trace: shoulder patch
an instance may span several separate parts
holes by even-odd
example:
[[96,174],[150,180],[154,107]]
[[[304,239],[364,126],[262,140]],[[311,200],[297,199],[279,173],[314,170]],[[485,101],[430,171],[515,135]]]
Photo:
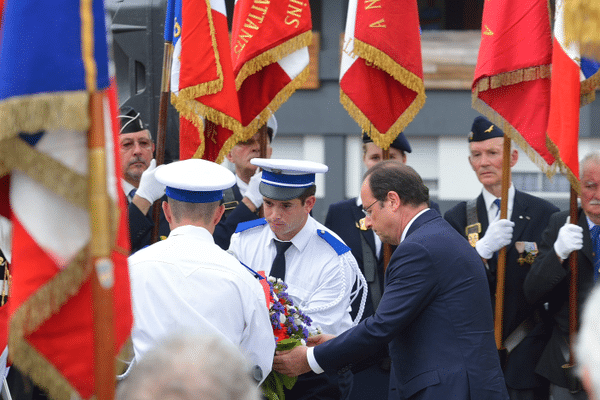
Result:
[[332,235],[327,231],[322,229],[318,229],[317,234],[323,239],[335,250],[338,255],[341,255],[351,250],[348,246]]
[[241,232],[255,227],[265,225],[267,222],[265,218],[260,218],[253,220],[239,223],[236,229],[235,233]]

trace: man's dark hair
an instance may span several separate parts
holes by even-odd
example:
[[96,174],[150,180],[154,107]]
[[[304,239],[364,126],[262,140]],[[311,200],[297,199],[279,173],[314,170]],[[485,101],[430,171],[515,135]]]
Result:
[[194,221],[201,221],[205,223],[210,223],[215,211],[220,205],[220,201],[205,203],[192,203],[179,201],[168,197],[168,200],[174,220],[178,223],[185,219],[190,219]]
[[300,199],[302,205],[304,205],[307,198],[316,194],[316,185],[313,185],[309,187],[297,198]]
[[429,191],[416,171],[412,168],[396,160],[386,160],[375,165],[366,172],[363,180],[369,177],[369,186],[374,198],[379,201],[384,201],[390,191],[396,192],[401,200],[405,203],[414,206],[425,204],[429,205]]

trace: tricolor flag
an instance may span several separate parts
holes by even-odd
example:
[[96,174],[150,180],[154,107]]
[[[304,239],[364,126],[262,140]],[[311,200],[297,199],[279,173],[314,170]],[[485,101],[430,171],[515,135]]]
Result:
[[[171,78],[171,102],[180,113],[180,159],[202,158],[219,163],[241,137],[241,117],[230,55],[230,50],[226,11],[224,0],[175,0],[174,13],[174,23],[167,22],[165,26],[174,26],[172,40],[174,48]],[[210,121],[209,128],[205,129],[204,119]]]
[[261,126],[265,124],[270,116],[304,83],[309,73],[309,56],[308,47],[312,39],[312,22],[309,2],[304,0],[293,0],[282,2],[275,2],[248,0],[236,0],[233,18],[231,54],[244,130],[244,140],[252,137]]
[[[0,175],[10,174],[10,204],[12,224],[12,284],[10,294],[9,352],[12,363],[55,399],[90,398],[95,392],[95,365],[107,359],[114,377],[116,357],[130,333],[132,321],[127,264],[128,249],[127,216],[121,193],[117,142],[116,93],[110,82],[104,6],[102,0],[6,0],[0,54]],[[99,309],[92,292],[92,283],[98,266],[104,266],[100,281],[112,295],[107,309],[114,318],[103,322],[114,331],[114,343],[104,350],[103,360],[95,358],[96,339],[93,314]],[[98,249],[106,249],[102,263],[92,263],[102,252]],[[91,127],[99,134],[92,143],[88,131]],[[98,225],[105,225],[104,235],[98,235]],[[105,220],[100,217],[99,208],[104,209]],[[103,180],[105,185],[90,184]]]
[[545,173],[552,174],[554,158],[546,147],[545,135],[548,121],[550,100],[550,75],[552,56],[552,41],[547,0],[507,0],[485,2],[483,14],[481,42],[472,90],[472,104],[474,108],[500,127]]
[[578,148],[579,126],[579,110],[581,105],[593,100],[595,89],[598,85],[598,63],[588,59],[580,59],[578,43],[572,42],[568,46],[565,37],[565,1],[557,0],[555,18],[552,63],[552,76],[550,114],[548,123],[547,146],[554,156],[560,169],[569,179],[573,188],[579,189],[579,163]]
[[416,0],[370,0],[364,1],[350,0],[342,55],[340,81],[340,101],[352,117],[380,148],[386,149],[413,119],[425,103],[419,24],[417,4]]

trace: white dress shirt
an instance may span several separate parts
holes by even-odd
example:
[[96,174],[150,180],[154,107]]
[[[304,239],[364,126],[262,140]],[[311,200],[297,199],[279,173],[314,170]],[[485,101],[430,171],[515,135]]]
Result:
[[[492,194],[483,187],[482,193],[488,216],[488,224],[499,218],[499,208],[493,202],[498,198]],[[515,189],[512,182],[508,192],[507,220],[511,220],[514,202],[515,193]]]
[[[295,304],[313,320],[311,328],[320,327],[324,333],[339,334],[354,325],[349,313],[351,305],[351,292],[354,283],[361,273],[350,250],[339,256],[331,245],[317,234],[318,229],[326,231],[342,242],[337,235],[309,216],[307,222],[291,241],[292,245],[285,251],[286,267],[285,281],[288,286],[288,294]],[[229,249],[240,261],[256,271],[264,271],[268,276],[276,253],[276,248],[273,242],[275,236],[267,223],[233,234]]]
[[167,239],[140,250],[129,258],[129,264],[134,321],[132,336],[135,359],[139,359],[166,336],[180,332],[188,332],[223,336],[236,345],[252,364],[260,366],[263,380],[271,372],[275,343],[263,289],[257,279],[232,256],[218,247],[209,232],[204,228],[188,225],[174,229]]

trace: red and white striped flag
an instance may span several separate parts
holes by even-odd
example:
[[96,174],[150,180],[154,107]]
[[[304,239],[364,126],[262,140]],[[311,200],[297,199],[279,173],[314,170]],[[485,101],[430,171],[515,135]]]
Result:
[[472,90],[472,103],[473,107],[502,129],[542,170],[549,174],[553,172],[554,159],[546,146],[546,134],[550,105],[550,79],[552,55],[552,42],[547,0],[508,0],[485,2],[482,23],[482,36]]
[[240,105],[245,139],[250,138],[268,119],[304,82],[308,76],[309,56],[308,47],[312,39],[312,25],[309,1],[294,0],[287,2],[257,2],[253,0],[236,0],[233,18],[231,55]]
[[[226,11],[224,0],[183,0],[175,2],[173,43],[174,49],[171,82],[171,101],[180,114],[180,159],[195,158],[202,158],[220,163],[233,146],[240,140],[242,131],[241,118],[230,54],[230,50]],[[206,130],[204,120],[211,121]]]
[[358,2],[358,0],[350,0],[349,4],[341,66],[340,83],[340,101],[352,117],[380,148],[386,149],[413,119],[425,103],[425,92],[424,88],[418,13],[416,0],[386,0]]

